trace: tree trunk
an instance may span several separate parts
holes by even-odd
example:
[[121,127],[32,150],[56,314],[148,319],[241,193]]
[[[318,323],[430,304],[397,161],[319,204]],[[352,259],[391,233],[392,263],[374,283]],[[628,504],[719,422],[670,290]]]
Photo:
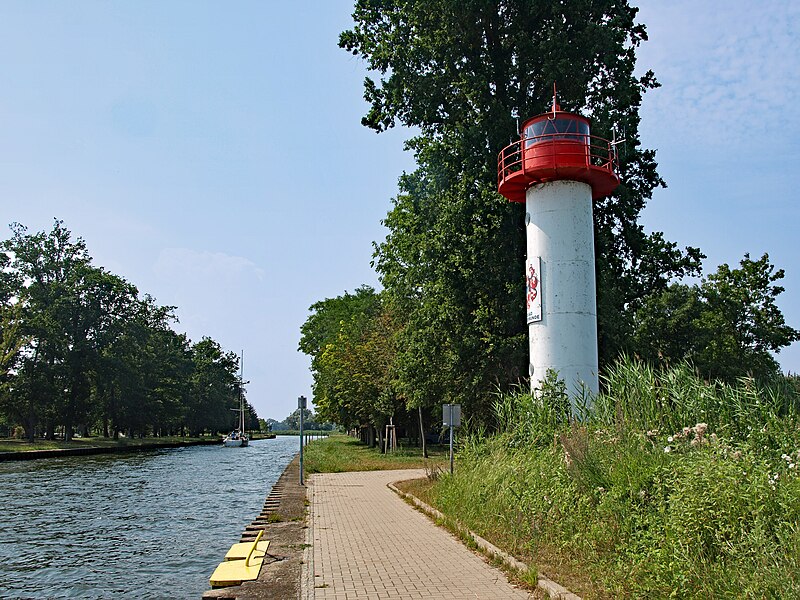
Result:
[[35,439],[35,426],[36,420],[32,413],[31,413],[30,417],[27,421],[26,432],[26,437],[30,443],[34,443]]
[[428,454],[424,428],[422,408],[421,406],[418,406],[419,427],[419,431],[422,449],[422,453],[424,458],[428,458]]
[[385,449],[383,429],[381,425],[377,426],[378,439],[378,443],[381,453],[385,453]]

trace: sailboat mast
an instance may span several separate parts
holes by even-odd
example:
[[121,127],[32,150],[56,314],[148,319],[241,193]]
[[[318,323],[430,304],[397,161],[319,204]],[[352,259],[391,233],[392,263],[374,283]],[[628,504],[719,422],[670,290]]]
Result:
[[243,392],[242,388],[244,384],[243,377],[244,352],[242,348],[241,354],[240,367],[239,392],[240,416],[240,431],[243,436],[245,431],[244,402]]

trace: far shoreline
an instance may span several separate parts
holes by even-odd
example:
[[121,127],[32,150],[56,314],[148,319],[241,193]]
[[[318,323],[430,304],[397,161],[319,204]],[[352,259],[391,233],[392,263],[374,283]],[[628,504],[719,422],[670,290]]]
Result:
[[0,452],[0,462],[29,460],[62,457],[94,455],[118,453],[127,453],[148,450],[176,448],[209,445],[221,445],[223,438],[210,438],[206,439],[176,440],[162,442],[152,441],[154,442],[122,444],[103,446],[88,445],[84,447],[10,451]]

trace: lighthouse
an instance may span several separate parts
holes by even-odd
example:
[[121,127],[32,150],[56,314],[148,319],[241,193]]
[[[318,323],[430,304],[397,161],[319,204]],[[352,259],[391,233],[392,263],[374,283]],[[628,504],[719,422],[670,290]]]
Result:
[[619,184],[618,165],[614,144],[591,134],[591,121],[581,115],[562,111],[554,96],[552,110],[524,122],[519,140],[502,150],[498,158],[498,191],[511,202],[526,203],[526,307],[529,336],[531,390],[536,391],[550,368],[565,382],[569,395],[574,398],[585,390],[594,394],[598,392],[598,355],[592,200],[611,194]]

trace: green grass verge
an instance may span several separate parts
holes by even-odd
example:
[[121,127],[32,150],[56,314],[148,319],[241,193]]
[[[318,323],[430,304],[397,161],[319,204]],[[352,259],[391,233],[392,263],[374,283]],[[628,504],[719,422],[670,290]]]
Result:
[[565,391],[554,384],[536,399],[527,394],[499,396],[494,406],[499,432],[490,436],[479,430],[460,437],[454,477],[442,473],[434,483],[410,491],[460,523],[587,600],[594,598],[800,598],[800,396],[790,386],[763,388],[746,379],[736,386],[703,382],[684,366],[661,371],[627,360],[610,373],[608,391],[583,408],[580,424],[572,420]]
[[357,440],[341,434],[336,434],[312,442],[307,445],[304,452],[304,469],[306,473],[324,473],[418,468],[432,468],[443,465],[447,462],[447,449],[437,446],[429,448],[429,459],[424,459],[420,448],[401,448],[385,455],[375,448],[370,448]]
[[653,447],[645,436],[624,436],[577,428],[562,435],[556,447],[509,447],[507,436],[494,437],[459,454],[456,476],[444,475],[421,496],[440,511],[478,533],[584,598],[800,598],[800,479],[788,460],[782,466],[720,440],[665,453],[662,446]]

